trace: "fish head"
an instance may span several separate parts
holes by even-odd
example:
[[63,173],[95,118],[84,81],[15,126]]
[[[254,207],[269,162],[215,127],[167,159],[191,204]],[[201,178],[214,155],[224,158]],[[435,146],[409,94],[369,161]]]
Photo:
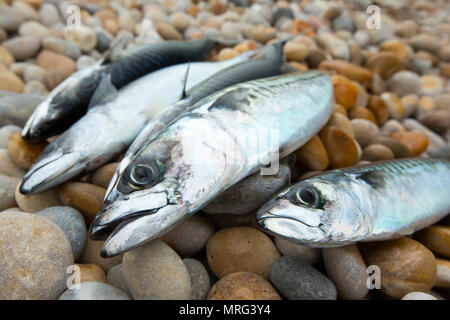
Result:
[[225,165],[225,156],[214,148],[203,143],[199,140],[180,137],[180,140],[156,140],[151,143],[136,157],[132,160],[118,177],[110,191],[105,198],[103,206],[91,225],[90,232],[90,238],[99,240],[108,237],[104,244],[101,254],[105,257],[113,256],[129,250],[163,235],[173,227],[198,209],[211,195],[216,193],[221,183]]
[[331,246],[341,243],[356,230],[360,227],[359,212],[349,191],[342,184],[336,183],[336,179],[324,179],[319,175],[304,180],[287,188],[263,206],[258,210],[256,220],[261,228],[275,235],[314,247]]

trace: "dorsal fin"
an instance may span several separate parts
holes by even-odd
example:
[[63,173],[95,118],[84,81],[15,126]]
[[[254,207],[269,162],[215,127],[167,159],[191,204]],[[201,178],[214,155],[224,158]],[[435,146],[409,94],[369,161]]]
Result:
[[90,101],[88,108],[91,108],[97,105],[102,104],[114,98],[117,94],[117,88],[112,84],[111,79],[111,74],[106,74],[108,75],[103,76],[99,84]]
[[183,87],[180,100],[183,100],[187,96],[186,92],[186,88],[188,76],[190,68],[190,62],[189,62],[187,67],[183,81]]
[[355,178],[362,180],[373,188],[382,188],[385,184],[383,172],[379,170],[373,170],[371,171],[367,171],[356,176],[358,177]]
[[101,65],[104,65],[110,62],[118,60],[123,52],[128,42],[129,41],[124,38],[120,38],[112,47],[106,54],[103,58]]

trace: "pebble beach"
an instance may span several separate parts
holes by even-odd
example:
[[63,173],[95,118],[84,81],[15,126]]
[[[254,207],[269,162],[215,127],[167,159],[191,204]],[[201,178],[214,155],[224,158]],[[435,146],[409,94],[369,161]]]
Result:
[[[445,0],[366,0],[344,1],[305,0],[300,1],[268,0],[79,0],[0,0],[0,300],[368,300],[450,300],[450,216],[411,235],[390,240],[359,243],[333,248],[313,248],[263,232],[255,222],[255,214],[262,205],[291,184],[327,171],[387,160],[414,158],[450,159],[450,2]],[[333,112],[326,125],[312,138],[289,157],[281,160],[277,174],[270,176],[254,174],[226,190],[206,206],[159,238],[113,258],[100,257],[103,242],[88,239],[89,225],[100,210],[109,184],[121,160],[121,156],[93,171],[46,191],[32,195],[20,194],[21,179],[55,137],[38,142],[21,139],[21,130],[35,109],[56,86],[76,72],[94,64],[118,44],[125,43],[127,50],[159,41],[200,39],[206,37],[220,38],[224,43],[212,50],[208,61],[225,61],[284,39],[285,73],[318,69],[329,75],[333,88]],[[379,274],[379,283],[369,276]]]

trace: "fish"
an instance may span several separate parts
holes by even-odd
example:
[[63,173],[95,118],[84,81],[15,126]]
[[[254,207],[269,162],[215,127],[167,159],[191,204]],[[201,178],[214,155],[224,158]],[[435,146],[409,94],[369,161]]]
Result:
[[450,212],[450,162],[445,160],[412,158],[407,159],[377,162],[371,164],[334,170],[305,179],[285,189],[259,209],[256,215],[257,224],[266,232],[312,247],[337,247],[359,242],[388,240],[411,234],[440,220]]
[[123,50],[124,43],[120,42],[101,60],[73,74],[52,90],[45,100],[37,107],[26,123],[22,131],[22,138],[28,140],[42,140],[61,133],[86,114],[92,97],[101,81],[105,76],[110,75],[113,86],[118,90],[133,81],[145,75],[163,68],[181,63],[194,62],[206,60],[211,50],[220,41],[210,38],[205,38],[200,40],[186,41],[165,41],[144,45],[128,51]]
[[332,113],[332,86],[329,76],[319,71],[306,72],[265,78],[241,83],[226,88],[203,99],[157,134],[155,138],[139,152],[115,183],[114,190],[115,198],[105,200],[101,210],[90,225],[90,238],[110,232],[101,250],[102,257],[110,257],[132,249],[164,234],[176,225],[202,208],[219,194],[242,179],[272,163],[277,156],[283,158],[305,143],[325,125]]
[[[265,47],[250,60],[238,63],[218,72],[189,90],[183,99],[165,108],[165,110],[152,119],[135,139],[127,151],[120,163],[111,181],[116,181],[118,176],[120,176],[131,161],[145,145],[151,142],[153,137],[181,114],[186,112],[200,100],[219,90],[238,83],[271,76],[279,74],[284,65],[284,59],[283,46],[287,40],[282,40]],[[116,196],[111,191],[114,186],[112,182],[108,187],[106,197],[109,201]]]
[[[90,107],[86,115],[78,121],[45,148],[35,163],[24,176],[20,188],[21,194],[34,194],[45,191],[81,174],[87,173],[101,166],[117,156],[130,145],[133,140],[144,127],[146,123],[167,105],[179,100],[184,85],[189,89],[219,70],[248,59],[252,53],[245,53],[237,57],[223,62],[200,62],[174,65],[146,75],[117,91],[111,81],[111,75],[106,76],[99,85],[92,99],[93,106]],[[186,79],[186,84],[183,83],[183,75],[189,67],[190,75]],[[110,98],[104,100],[105,95]]]

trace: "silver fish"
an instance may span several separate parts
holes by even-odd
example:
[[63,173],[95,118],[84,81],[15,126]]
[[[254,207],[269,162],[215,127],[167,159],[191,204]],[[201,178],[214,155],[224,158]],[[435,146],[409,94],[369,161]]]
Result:
[[133,81],[145,75],[169,66],[183,63],[206,60],[211,49],[221,41],[205,38],[200,40],[188,41],[164,41],[141,46],[129,51],[124,51],[120,42],[105,58],[91,66],[77,72],[72,75],[55,88],[37,108],[27,122],[22,132],[23,139],[40,140],[60,133],[68,128],[86,113],[92,97],[100,82],[105,76],[110,75],[113,86],[118,90]]
[[276,235],[314,247],[326,247],[341,246],[360,241],[373,241],[390,239],[411,234],[415,231],[437,222],[450,212],[450,162],[441,160],[427,159],[406,159],[382,162],[363,166],[330,171],[301,181],[289,187],[263,206],[257,213],[257,222],[265,230]]
[[129,146],[148,121],[166,106],[178,100],[183,90],[183,75],[189,66],[190,71],[186,86],[190,88],[202,81],[219,70],[247,59],[252,53],[247,53],[223,62],[198,62],[190,64],[181,64],[169,67],[156,71],[133,82],[117,92],[111,83],[109,75],[102,81],[97,90],[101,92],[100,97],[109,95],[110,99],[90,108],[87,114],[45,148],[39,158],[26,174],[20,188],[20,192],[24,194],[33,194],[47,190],[72,178],[95,169],[112,159]]
[[165,128],[141,151],[115,183],[114,190],[116,197],[113,201],[105,201],[104,206],[91,225],[91,237],[114,230],[105,243],[101,252],[104,257],[114,256],[162,235],[178,223],[204,206],[222,191],[271,162],[274,153],[284,157],[306,142],[326,124],[332,111],[332,86],[328,76],[317,71],[286,75],[246,82],[226,88],[198,102],[196,106]]

